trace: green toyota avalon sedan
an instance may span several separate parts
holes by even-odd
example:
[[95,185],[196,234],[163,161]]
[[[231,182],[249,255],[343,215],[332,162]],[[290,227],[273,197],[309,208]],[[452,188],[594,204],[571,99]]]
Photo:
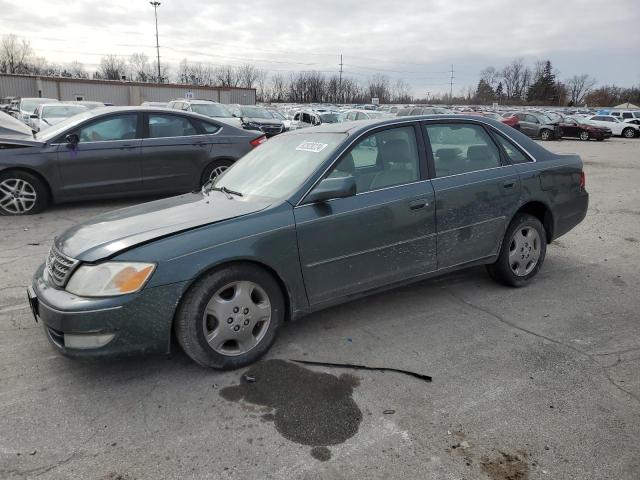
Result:
[[486,118],[440,115],[327,125],[284,133],[252,151],[200,191],[117,210],[72,227],[55,239],[45,263],[39,268],[27,293],[33,312],[54,347],[70,357],[90,357],[169,352],[172,334],[190,357],[201,365],[226,369],[240,367],[256,360],[270,348],[284,323],[320,309],[389,288],[474,265],[485,264],[491,277],[515,288],[528,284],[543,265],[547,244],[583,221],[589,201],[580,157],[553,154],[510,127]]

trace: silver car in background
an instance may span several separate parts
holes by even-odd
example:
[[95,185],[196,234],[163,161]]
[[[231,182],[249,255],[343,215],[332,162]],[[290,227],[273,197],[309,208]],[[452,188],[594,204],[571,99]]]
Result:
[[89,110],[86,106],[76,104],[54,103],[46,103],[44,104],[40,104],[30,116],[28,124],[34,132],[40,132],[58,123],[79,113],[85,112]]

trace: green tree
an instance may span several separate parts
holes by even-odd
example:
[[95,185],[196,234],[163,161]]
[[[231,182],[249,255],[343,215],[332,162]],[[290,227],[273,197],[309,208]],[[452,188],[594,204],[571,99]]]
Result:
[[489,103],[494,101],[495,97],[495,93],[493,89],[489,83],[483,79],[481,79],[478,84],[475,94],[475,101],[479,103]]

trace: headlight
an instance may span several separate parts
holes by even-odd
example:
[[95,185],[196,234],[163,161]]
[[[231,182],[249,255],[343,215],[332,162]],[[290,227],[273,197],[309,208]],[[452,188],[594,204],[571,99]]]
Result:
[[155,269],[155,264],[147,263],[117,262],[107,262],[99,265],[84,265],[78,268],[73,274],[66,287],[67,291],[79,296],[90,297],[117,296],[137,292],[142,288]]

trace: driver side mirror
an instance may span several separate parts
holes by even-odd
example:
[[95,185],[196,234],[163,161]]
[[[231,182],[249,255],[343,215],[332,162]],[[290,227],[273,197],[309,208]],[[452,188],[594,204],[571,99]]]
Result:
[[351,175],[343,177],[329,177],[321,180],[305,199],[305,204],[320,202],[338,198],[344,198],[356,195],[356,185],[355,178]]
[[79,137],[77,134],[74,133],[66,135],[65,139],[69,145],[71,145],[73,147],[77,146],[79,142]]

